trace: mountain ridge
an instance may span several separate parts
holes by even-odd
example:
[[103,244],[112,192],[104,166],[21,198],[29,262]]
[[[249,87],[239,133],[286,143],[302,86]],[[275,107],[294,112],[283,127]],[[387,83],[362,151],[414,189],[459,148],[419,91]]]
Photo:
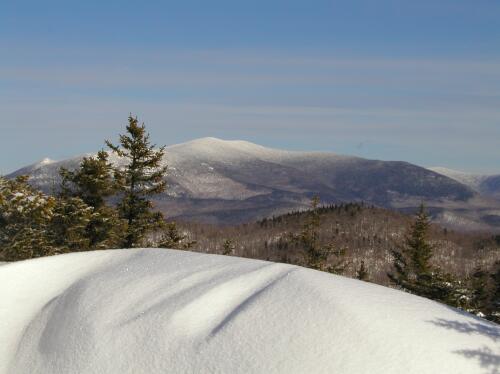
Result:
[[497,198],[500,198],[500,174],[482,174],[470,173],[452,169],[443,167],[431,167],[428,169],[446,176],[472,188],[479,193]]
[[[428,205],[437,221],[445,218],[449,222],[450,212],[469,221],[474,221],[486,228],[481,219],[482,215],[490,215],[492,207],[500,211],[500,203],[496,206],[473,189],[449,177],[407,162],[373,160],[327,152],[310,152],[275,149],[240,140],[224,140],[208,137],[166,147],[163,163],[168,166],[167,182],[168,186],[166,193],[154,198],[155,205],[169,217],[216,223],[240,223],[307,207],[312,196],[318,194],[325,203],[335,203],[353,201],[363,201],[385,207],[401,210],[412,210],[423,201]],[[58,183],[58,171],[61,166],[69,169],[76,168],[83,157],[92,154],[86,154],[60,161],[40,162],[18,170],[6,176],[11,178],[23,174],[30,174],[30,183],[47,192],[52,192]],[[117,156],[111,153],[110,160],[116,164],[124,162]]]

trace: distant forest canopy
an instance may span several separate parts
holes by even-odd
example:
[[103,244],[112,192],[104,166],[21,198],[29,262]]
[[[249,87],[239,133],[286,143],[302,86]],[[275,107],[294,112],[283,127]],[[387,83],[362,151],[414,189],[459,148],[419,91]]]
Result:
[[[346,203],[337,205],[321,206],[317,209],[321,217],[321,223],[318,231],[320,243],[334,242],[337,247],[346,249],[345,256],[351,265],[346,268],[344,274],[350,276],[354,276],[362,260],[369,271],[371,281],[389,286],[389,280],[386,275],[391,265],[391,250],[401,245],[409,228],[414,220],[412,216],[398,212],[361,203]],[[287,239],[288,233],[298,232],[310,218],[311,210],[292,212],[282,215],[265,219],[252,223],[233,226],[222,226],[179,221],[177,225],[188,241],[197,243],[191,246],[191,250],[213,253],[222,253],[224,244],[229,239],[234,247],[232,254],[238,256],[296,264],[300,258],[300,245]],[[491,266],[496,260],[500,260],[500,235],[480,233],[464,233],[451,230],[432,224],[429,229],[428,239],[435,247],[433,261],[443,269],[458,276],[470,274],[477,266],[486,267]]]

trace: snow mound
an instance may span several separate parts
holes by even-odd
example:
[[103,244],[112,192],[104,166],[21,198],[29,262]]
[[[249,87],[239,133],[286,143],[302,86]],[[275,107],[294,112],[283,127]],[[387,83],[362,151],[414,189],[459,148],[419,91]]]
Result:
[[380,286],[289,265],[237,258],[160,249],[143,249],[77,253],[4,265],[0,267],[0,373],[328,373],[494,373],[500,362],[500,327],[437,303]]

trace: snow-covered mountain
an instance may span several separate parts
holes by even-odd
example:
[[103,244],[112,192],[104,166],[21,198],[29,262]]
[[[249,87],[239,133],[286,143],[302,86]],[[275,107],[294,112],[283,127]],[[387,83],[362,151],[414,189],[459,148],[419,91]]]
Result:
[[448,168],[442,167],[431,167],[428,169],[438,173],[444,175],[457,181],[463,184],[468,186],[477,191],[480,192],[481,188],[481,184],[488,178],[488,175],[478,174],[469,173]]
[[[228,223],[243,222],[306,207],[312,195],[318,194],[324,203],[332,203],[348,201],[364,201],[385,207],[412,210],[424,200],[437,217],[450,209],[468,213],[473,204],[474,215],[466,218],[481,223],[481,216],[490,213],[482,209],[500,209],[500,204],[495,205],[484,201],[473,189],[446,176],[406,162],[372,160],[326,152],[300,152],[272,149],[244,141],[229,141],[212,138],[203,138],[167,147],[164,162],[169,168],[167,193],[155,199],[155,204],[170,217]],[[52,191],[58,180],[58,171],[61,166],[71,169],[78,165],[83,156],[61,161],[37,163],[12,173],[8,177],[29,173],[32,183],[48,192]],[[121,161],[115,157],[114,162]]]
[[500,175],[488,174],[474,174],[442,167],[432,167],[428,169],[453,179],[485,195],[500,198]]
[[135,249],[74,253],[2,265],[0,271],[0,374],[67,373],[117,374],[132,373],[322,373],[377,374],[494,373],[498,370],[500,326],[438,303],[402,292],[368,283],[290,265],[231,257],[170,250]]

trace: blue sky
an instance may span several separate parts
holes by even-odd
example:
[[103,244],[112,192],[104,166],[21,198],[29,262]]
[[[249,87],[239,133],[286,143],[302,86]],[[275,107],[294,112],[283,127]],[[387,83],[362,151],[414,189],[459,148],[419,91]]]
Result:
[[46,157],[59,159],[100,149],[105,138],[115,139],[122,130],[130,111],[146,123],[154,140],[160,144],[172,144],[204,136],[247,140],[269,146],[301,150],[327,150],[371,158],[408,161],[426,166],[438,165],[478,172],[500,172],[500,2],[496,0],[454,1],[358,0],[344,1],[41,1],[3,0],[0,4],[0,174]]

